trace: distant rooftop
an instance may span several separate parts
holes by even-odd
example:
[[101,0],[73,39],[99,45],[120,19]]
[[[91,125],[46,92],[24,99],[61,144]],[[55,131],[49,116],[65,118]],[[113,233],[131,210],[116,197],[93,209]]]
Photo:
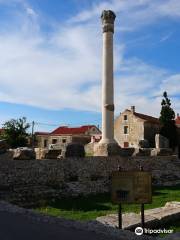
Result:
[[50,133],[51,135],[58,134],[56,135],[67,134],[84,134],[90,129],[94,127],[96,128],[96,126],[94,125],[83,125],[85,126],[75,127],[71,127],[63,126],[59,127]]
[[135,106],[131,106],[131,110],[127,109],[124,111],[128,111],[131,112],[137,117],[146,121],[156,124],[160,124],[160,122],[158,118],[148,115],[136,112],[135,110]]
[[176,125],[180,126],[180,116],[178,115],[175,121],[176,123]]
[[159,119],[151,116],[139,113],[135,112],[134,111],[134,115],[142,119],[152,123],[160,124],[160,123]]
[[69,135],[78,134],[84,134],[90,129],[94,127],[94,128],[98,128],[94,125],[82,125],[84,126],[76,127],[71,127],[65,126],[61,126],[51,132],[37,132],[34,134],[39,135],[61,135],[65,134]]

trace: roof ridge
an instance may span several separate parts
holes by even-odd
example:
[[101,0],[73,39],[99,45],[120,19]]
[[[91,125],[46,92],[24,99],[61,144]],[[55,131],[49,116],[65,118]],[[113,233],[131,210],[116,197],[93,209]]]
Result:
[[141,113],[135,112],[135,114],[138,114],[149,117],[156,119],[160,119],[159,118],[149,115]]
[[150,122],[159,124],[160,122],[158,118],[144,114],[135,112],[134,113],[135,116],[140,118],[141,119],[146,120],[144,121],[149,121]]
[[80,126],[74,127],[65,126],[61,126],[52,131],[50,134],[84,134],[87,130],[88,132],[89,128],[96,127],[95,125],[84,125]]

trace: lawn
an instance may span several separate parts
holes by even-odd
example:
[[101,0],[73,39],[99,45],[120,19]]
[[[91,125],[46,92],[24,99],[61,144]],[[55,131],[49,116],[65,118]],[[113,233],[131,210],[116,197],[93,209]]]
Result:
[[55,216],[60,216],[68,219],[81,220],[89,220],[96,219],[96,217],[108,214],[109,213],[115,213],[117,210],[117,206],[111,203],[109,194],[97,194],[99,195],[85,197],[71,198],[70,198],[59,200],[52,202],[48,202],[47,205],[37,209],[38,211]]
[[[112,213],[117,213],[118,209],[118,205],[114,205],[111,201],[110,194],[99,194],[94,196],[92,195],[87,197],[69,198],[46,203],[45,205],[39,208],[36,208],[36,210],[46,214],[56,216],[60,216],[68,219],[81,220],[91,220],[95,219],[99,216],[106,215]],[[180,186],[176,186],[174,187],[157,187],[153,189],[153,199],[152,204],[145,204],[145,209],[155,208],[164,206],[166,202],[173,201],[180,201]],[[130,204],[132,205],[123,204],[123,212],[140,212],[140,205]],[[166,227],[170,229],[174,228],[176,232],[180,230],[180,222],[178,223],[174,223]]]
[[[61,216],[65,218],[79,220],[89,220],[96,219],[96,217],[109,214],[110,213],[117,213],[118,209],[118,205],[114,205],[111,201],[110,194],[100,194],[96,195],[91,195],[86,197],[70,198],[44,203],[42,207],[35,209],[41,212],[49,214],[55,216]],[[164,206],[166,202],[173,201],[180,201],[180,185],[175,187],[156,187],[153,191],[153,199],[152,204],[145,204],[145,209],[160,207]],[[140,205],[134,204],[123,204],[123,212],[140,212]]]

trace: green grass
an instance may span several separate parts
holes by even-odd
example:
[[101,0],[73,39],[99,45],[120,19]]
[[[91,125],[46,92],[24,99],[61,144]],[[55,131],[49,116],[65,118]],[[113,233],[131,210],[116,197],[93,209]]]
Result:
[[[92,195],[86,197],[70,198],[44,203],[41,207],[34,209],[37,211],[50,215],[56,216],[60,216],[68,219],[81,220],[91,220],[95,219],[99,216],[101,216],[113,213],[117,213],[118,209],[118,205],[114,205],[111,201],[110,194],[99,194],[94,196]],[[180,185],[175,187],[160,187],[153,189],[153,199],[152,204],[145,204],[145,209],[155,208],[164,206],[166,202],[173,201],[180,201]],[[123,207],[123,212],[140,212],[140,205],[131,204],[125,204],[121,206]],[[180,232],[180,224],[176,226]]]

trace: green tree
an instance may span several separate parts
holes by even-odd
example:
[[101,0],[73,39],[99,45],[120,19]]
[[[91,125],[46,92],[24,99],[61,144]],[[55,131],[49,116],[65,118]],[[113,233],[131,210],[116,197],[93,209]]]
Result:
[[170,147],[174,149],[177,145],[177,140],[178,142],[177,135],[177,128],[175,124],[175,113],[173,109],[171,107],[171,102],[169,98],[168,97],[167,92],[164,92],[163,94],[163,98],[161,104],[161,110],[159,119],[162,126],[160,130],[160,134],[169,139]]
[[27,138],[28,134],[27,131],[30,126],[30,124],[26,122],[26,118],[24,117],[17,119],[11,119],[11,120],[4,123],[3,126],[3,133],[1,137],[3,139],[5,139],[9,146],[10,147],[14,148],[19,147],[27,146],[27,142],[28,142]]

